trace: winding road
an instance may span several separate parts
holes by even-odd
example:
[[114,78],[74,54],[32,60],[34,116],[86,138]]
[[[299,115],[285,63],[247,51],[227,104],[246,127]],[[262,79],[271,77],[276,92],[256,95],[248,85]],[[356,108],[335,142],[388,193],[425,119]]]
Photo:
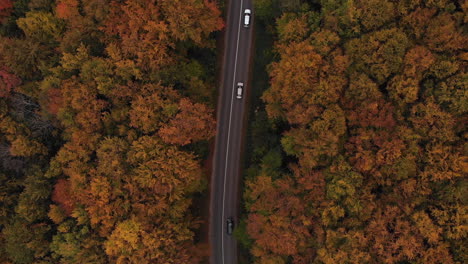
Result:
[[[252,0],[229,0],[229,6],[227,10],[227,18],[225,36],[225,45],[221,86],[218,100],[217,119],[217,131],[211,183],[210,233],[211,256],[210,260],[211,264],[237,264],[237,243],[233,235],[227,235],[227,218],[232,217],[236,225],[238,224],[239,188],[241,173],[241,162],[242,136],[244,129],[244,116],[246,112],[246,98],[250,93],[246,90],[250,89],[248,81],[253,29],[254,12],[252,15],[249,28],[243,27],[244,9],[253,9]],[[243,99],[236,99],[237,82],[244,82]]]

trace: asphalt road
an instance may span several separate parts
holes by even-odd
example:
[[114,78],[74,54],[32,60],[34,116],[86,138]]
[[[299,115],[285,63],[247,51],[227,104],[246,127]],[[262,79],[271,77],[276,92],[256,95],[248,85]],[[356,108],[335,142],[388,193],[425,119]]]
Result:
[[[227,16],[225,36],[225,46],[221,87],[218,100],[217,119],[217,131],[213,164],[213,173],[211,183],[210,233],[211,256],[209,261],[213,264],[238,264],[237,253],[238,249],[236,241],[233,236],[227,234],[226,219],[231,216],[238,225],[239,185],[241,174],[241,165],[242,135],[244,128],[244,116],[246,112],[246,97],[250,88],[248,82],[249,72],[250,54],[252,43],[253,20],[255,15],[252,6],[252,0],[229,0],[229,6],[227,12]],[[248,28],[243,27],[244,11],[247,8],[252,10],[251,22]],[[243,98],[237,100],[236,96],[237,82],[244,82]]]

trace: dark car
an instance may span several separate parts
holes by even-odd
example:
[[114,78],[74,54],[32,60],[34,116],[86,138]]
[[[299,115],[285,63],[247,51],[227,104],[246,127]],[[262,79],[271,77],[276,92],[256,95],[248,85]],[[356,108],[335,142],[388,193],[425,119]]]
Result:
[[232,217],[229,217],[227,220],[227,234],[230,235],[233,233],[234,227],[234,221]]

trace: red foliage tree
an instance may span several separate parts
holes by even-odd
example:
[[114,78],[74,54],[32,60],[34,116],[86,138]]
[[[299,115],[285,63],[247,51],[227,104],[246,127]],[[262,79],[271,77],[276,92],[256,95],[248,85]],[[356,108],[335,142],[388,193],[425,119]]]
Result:
[[61,107],[62,107],[63,101],[62,94],[60,90],[60,89],[53,88],[47,91],[48,98],[48,111],[53,114],[56,115]]
[[18,86],[21,82],[21,80],[13,74],[9,73],[6,68],[0,68],[0,97],[8,97],[13,89],[14,87]]
[[13,2],[10,0],[0,0],[0,23],[2,23],[5,18],[9,16],[12,11],[13,6]]
[[52,200],[58,204],[60,205],[67,215],[71,214],[74,208],[74,202],[71,196],[70,191],[70,184],[68,180],[63,179],[59,179],[56,184],[55,183],[54,190],[52,196]]
[[69,19],[74,17],[75,16],[79,15],[78,10],[78,0],[62,0],[57,3],[56,10],[57,17],[64,19]]
[[179,104],[179,108],[180,112],[166,125],[159,130],[159,134],[165,142],[171,144],[186,145],[193,142],[211,138],[215,133],[215,121],[212,115],[212,110],[211,110],[203,104],[193,103],[186,99],[182,99]]

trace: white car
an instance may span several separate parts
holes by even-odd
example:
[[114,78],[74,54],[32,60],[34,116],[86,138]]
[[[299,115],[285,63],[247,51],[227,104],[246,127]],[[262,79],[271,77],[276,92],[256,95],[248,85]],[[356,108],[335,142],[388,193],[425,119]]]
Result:
[[251,10],[249,9],[245,9],[244,12],[244,21],[243,26],[245,27],[249,27],[251,18]]
[[238,82],[237,85],[237,99],[241,99],[242,97],[243,92],[243,88],[244,84],[242,82]]

